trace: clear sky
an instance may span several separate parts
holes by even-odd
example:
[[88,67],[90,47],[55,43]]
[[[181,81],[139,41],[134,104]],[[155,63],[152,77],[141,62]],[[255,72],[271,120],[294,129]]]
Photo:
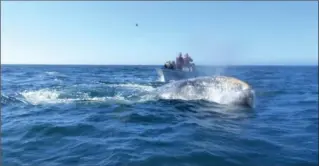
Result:
[[[98,1],[93,2],[85,1],[64,1],[15,2],[1,1],[1,64],[126,64],[163,64],[168,60],[174,60],[178,52],[189,53],[197,64],[212,65],[303,65],[318,64],[318,2],[229,2],[210,1],[202,2],[189,1],[185,2],[155,2],[150,1],[140,2],[122,1],[118,2]],[[134,25],[138,23],[138,28]]]

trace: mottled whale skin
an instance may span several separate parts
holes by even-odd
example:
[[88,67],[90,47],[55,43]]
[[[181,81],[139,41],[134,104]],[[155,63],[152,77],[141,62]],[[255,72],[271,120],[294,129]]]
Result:
[[162,94],[167,98],[193,100],[202,99],[212,101],[220,104],[233,105],[238,105],[250,107],[254,107],[254,103],[255,97],[254,92],[251,86],[247,83],[243,81],[233,77],[221,76],[216,76],[212,77],[200,77],[182,80],[171,82],[165,85],[162,89]]

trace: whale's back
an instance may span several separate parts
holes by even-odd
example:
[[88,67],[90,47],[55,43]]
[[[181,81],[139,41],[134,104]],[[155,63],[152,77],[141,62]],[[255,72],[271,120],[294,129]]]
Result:
[[249,84],[236,78],[232,77],[220,76],[215,77],[201,77],[178,81],[169,83],[160,89],[161,91],[160,95],[164,98],[169,99],[195,100],[206,100],[222,104],[235,104],[251,106],[253,105],[254,97],[253,90]]

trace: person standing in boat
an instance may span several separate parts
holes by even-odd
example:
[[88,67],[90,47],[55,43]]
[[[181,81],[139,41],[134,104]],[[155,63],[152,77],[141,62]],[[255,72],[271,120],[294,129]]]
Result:
[[184,60],[182,56],[182,53],[179,53],[179,55],[176,59],[176,69],[182,70],[182,69],[184,65]]
[[193,60],[188,54],[187,52],[184,56],[184,60],[183,58],[184,62],[184,66],[187,67],[191,72],[193,69],[193,65],[190,63],[194,61]]

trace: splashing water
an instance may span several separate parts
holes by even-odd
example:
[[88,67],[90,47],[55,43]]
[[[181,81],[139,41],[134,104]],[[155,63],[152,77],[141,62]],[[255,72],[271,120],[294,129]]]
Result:
[[120,97],[122,96],[116,96],[112,98],[108,97],[91,97],[86,93],[82,93],[82,95],[81,96],[73,97],[75,98],[63,97],[67,94],[65,92],[61,91],[46,89],[39,89],[41,90],[31,91],[25,91],[21,93],[21,94],[27,102],[33,105],[46,104],[52,104],[65,103],[69,103],[77,101],[93,101],[100,102],[112,99],[124,99]]
[[28,104],[29,103],[33,105],[46,104],[61,104],[66,103],[64,104],[75,102],[104,102],[125,103],[127,104],[136,102],[140,102],[150,100],[149,95],[145,95],[154,90],[153,86],[134,84],[129,83],[127,84],[108,84],[102,86],[98,84],[91,84],[77,85],[62,89],[50,89],[48,88],[36,90],[30,90],[21,92],[20,94]]

